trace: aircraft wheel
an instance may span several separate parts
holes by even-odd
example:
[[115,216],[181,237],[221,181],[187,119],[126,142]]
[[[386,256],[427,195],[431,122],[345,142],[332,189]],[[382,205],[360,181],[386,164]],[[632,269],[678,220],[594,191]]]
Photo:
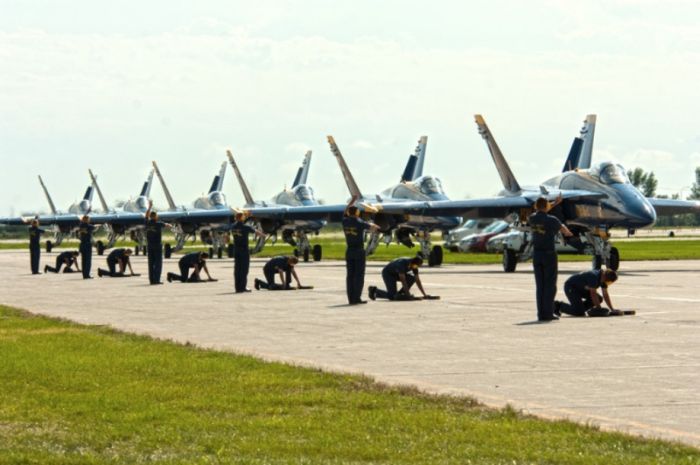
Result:
[[310,251],[307,247],[303,252],[303,260],[304,262],[308,262],[310,257]]
[[602,266],[603,260],[602,261],[602,256],[598,255],[594,255],[592,261],[592,269],[595,270],[600,270]]
[[312,253],[314,262],[315,261],[321,261],[322,257],[322,246],[318,244],[317,244],[313,246],[313,248]]
[[610,253],[609,262],[608,260],[607,267],[612,270],[617,271],[619,268],[620,260],[619,253],[618,249],[616,247],[612,247]]
[[440,245],[435,245],[432,249],[431,255],[432,253],[434,256],[435,266],[440,266],[443,262],[443,249]]
[[48,240],[46,242],[46,252],[49,253],[52,251],[53,246],[52,241]]
[[134,247],[134,255],[139,255],[139,247],[138,245]]
[[223,247],[218,247],[217,250],[217,258],[220,259],[222,258],[223,254]]
[[517,255],[514,250],[505,248],[503,254],[503,266],[504,272],[511,273],[515,271],[517,266]]
[[293,255],[298,258],[301,255],[298,249],[295,248],[293,251]]
[[164,257],[167,259],[171,258],[172,252],[172,248],[170,244],[168,243],[166,243],[164,249]]
[[214,258],[214,251],[213,247],[209,247],[208,252],[209,258]]
[[97,255],[101,256],[104,254],[105,248],[104,244],[102,241],[98,241],[96,245],[96,247]]
[[433,267],[436,266],[436,255],[434,251],[435,250],[431,250],[427,258],[428,258],[428,265],[429,267]]
[[227,252],[228,258],[233,258],[235,249],[234,244],[228,244],[227,248]]

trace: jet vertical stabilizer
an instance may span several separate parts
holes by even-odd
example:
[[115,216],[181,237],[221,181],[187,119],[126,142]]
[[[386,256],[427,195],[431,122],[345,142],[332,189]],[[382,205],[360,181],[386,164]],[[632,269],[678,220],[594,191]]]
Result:
[[360,190],[335,141],[333,137],[329,135],[327,138],[333,154],[337,160],[351,196],[361,198],[363,197]]
[[308,173],[309,173],[312,151],[308,150],[306,153],[301,167],[300,167],[292,184],[292,189],[298,185],[307,183]]
[[149,174],[147,179],[143,186],[139,196],[143,197],[150,198],[150,192],[154,173],[154,169],[152,169]]
[[90,168],[89,170],[89,174],[91,179],[92,185],[97,192],[99,198],[104,212],[109,212],[109,209],[97,181],[96,177],[91,170]]
[[405,168],[401,176],[400,182],[403,183],[408,182],[413,180],[413,176],[418,158],[415,154],[410,155]]
[[576,137],[573,141],[571,148],[566,161],[562,170],[562,172],[570,171],[576,169],[578,166],[581,155],[582,148],[584,143],[583,139]]
[[220,170],[219,174],[214,177],[212,184],[209,190],[209,193],[222,191],[223,182],[226,169],[226,162],[223,162]]
[[58,214],[54,203],[41,177],[42,176],[38,176],[39,181],[42,188],[49,204],[52,214],[54,215]]
[[486,142],[505,189],[511,193],[517,193],[521,191],[521,188],[504,157],[489,129],[481,115],[475,115],[475,120],[478,126],[479,132]]
[[88,200],[86,201],[92,202],[93,195],[94,193],[94,189],[92,185],[89,185],[84,195],[83,200]]
[[595,128],[597,118],[595,114],[588,114],[580,131],[580,138],[583,139],[583,145],[579,162],[577,167],[580,168],[586,169],[590,168],[592,159],[592,152]]
[[165,196],[168,203],[169,208],[171,211],[177,209],[176,205],[172,197],[163,177],[155,161],[152,161],[152,163],[155,173],[158,178],[163,190]]
[[245,182],[235,161],[231,151],[227,149],[227,156],[236,176],[244,196],[247,205],[254,205],[255,203],[254,199]]
[[425,159],[426,154],[427,142],[427,136],[421,136],[416,147],[414,154],[417,159],[411,181],[423,176],[423,167]]

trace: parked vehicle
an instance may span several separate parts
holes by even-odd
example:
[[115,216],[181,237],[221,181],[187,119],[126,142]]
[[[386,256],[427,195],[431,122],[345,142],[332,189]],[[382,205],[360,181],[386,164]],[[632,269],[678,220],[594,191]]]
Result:
[[462,252],[486,252],[486,245],[489,239],[508,230],[512,226],[507,222],[502,220],[498,220],[493,222],[480,233],[470,235],[464,238],[459,242],[458,249]]
[[495,221],[492,219],[469,219],[460,226],[450,231],[447,235],[445,239],[444,247],[453,252],[459,252],[459,244],[461,240],[468,236],[482,232],[482,230]]

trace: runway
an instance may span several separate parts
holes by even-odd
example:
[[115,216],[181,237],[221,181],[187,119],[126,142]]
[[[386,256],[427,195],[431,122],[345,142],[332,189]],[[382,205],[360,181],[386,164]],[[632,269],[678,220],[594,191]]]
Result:
[[[385,383],[413,385],[430,392],[473,396],[484,404],[501,407],[508,404],[525,412],[548,418],[566,418],[608,429],[679,441],[700,447],[700,261],[622,262],[619,281],[609,289],[615,306],[637,310],[637,316],[601,318],[567,318],[548,324],[535,323],[534,280],[528,264],[520,265],[517,273],[504,274],[500,265],[448,265],[435,269],[424,268],[421,273],[427,292],[443,296],[441,301],[411,302],[378,302],[352,307],[345,305],[345,272],[342,262],[301,263],[298,268],[302,283],[316,286],[309,291],[233,293],[232,260],[209,260],[209,268],[217,283],[148,285],[144,257],[131,258],[139,278],[82,280],[79,274],[31,276],[28,251],[4,251],[0,253],[0,303],[86,324],[110,325],[118,329],[215,349],[258,355],[263,358],[345,372],[363,373]],[[559,288],[571,273],[584,270],[589,263],[564,263],[560,265]],[[366,284],[380,284],[380,264],[369,262]],[[251,277],[262,277],[262,259],[252,261]],[[166,260],[163,273],[177,269],[176,260]],[[55,254],[42,253],[42,265],[53,262]],[[93,269],[104,264],[104,257],[93,257]]]

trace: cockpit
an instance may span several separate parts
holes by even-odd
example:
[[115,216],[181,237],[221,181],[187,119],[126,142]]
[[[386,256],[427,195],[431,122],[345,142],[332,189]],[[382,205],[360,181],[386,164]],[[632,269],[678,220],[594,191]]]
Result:
[[621,165],[610,162],[602,162],[599,164],[594,166],[589,170],[589,174],[594,177],[599,179],[602,183],[610,185],[613,184],[629,184],[630,182],[623,166]]
[[209,199],[212,205],[225,205],[226,202],[225,197],[223,193],[216,191],[218,192],[214,192],[209,195]]
[[298,201],[313,201],[314,197],[313,189],[311,187],[304,185],[300,185],[295,188],[295,196]]
[[438,178],[430,176],[425,176],[416,180],[415,184],[422,193],[429,196],[432,196],[437,194],[444,195],[444,191],[442,187],[441,182]]

